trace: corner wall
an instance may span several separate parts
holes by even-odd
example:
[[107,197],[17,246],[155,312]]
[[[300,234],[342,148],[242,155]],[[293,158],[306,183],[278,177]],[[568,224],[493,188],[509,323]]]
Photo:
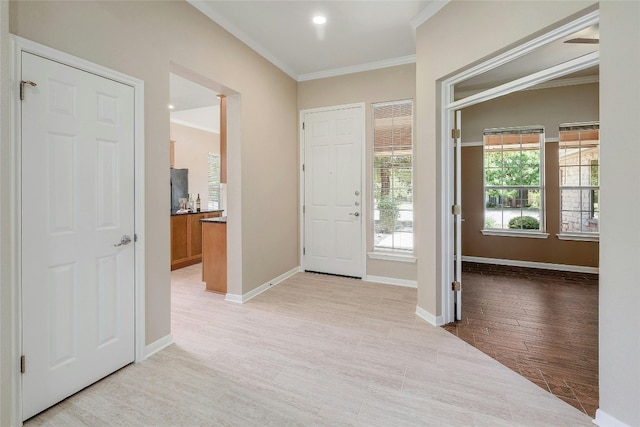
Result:
[[[363,207],[373,211],[372,186],[373,178],[372,155],[373,137],[371,115],[371,103],[391,101],[415,98],[415,64],[409,64],[370,71],[362,72],[335,77],[301,82],[298,85],[298,110],[365,102],[366,138],[366,199]],[[416,263],[381,260],[367,258],[366,269],[367,275],[410,281],[416,281]],[[367,215],[368,222],[365,226],[366,230],[366,251],[370,253],[373,249],[373,222],[372,215]]]
[[[443,280],[440,230],[443,201],[441,174],[441,159],[443,143],[440,139],[440,104],[439,81],[487,58],[491,57],[524,39],[532,39],[533,35],[595,4],[591,1],[461,1],[453,0],[416,30],[416,84],[417,111],[416,160],[415,164],[416,176],[415,202],[417,207],[415,229],[418,238],[416,245],[419,262],[417,271],[418,285],[418,307],[437,317],[442,315],[442,292]],[[500,31],[487,31],[487,22],[517,22],[517,25],[500,26]]]
[[[297,214],[297,83],[292,79],[184,1],[10,1],[10,29],[12,33],[141,79],[145,84],[145,153],[146,223],[143,238],[146,254],[146,345],[150,344],[170,334],[170,245],[168,200],[170,196],[169,175],[169,73],[175,65],[211,81],[232,89],[242,95],[242,138],[240,160],[242,164],[241,193],[229,194],[229,198],[241,197],[242,283],[233,283],[229,287],[246,293],[298,265]],[[264,221],[267,216],[278,220]]]
[[640,209],[640,170],[638,163],[640,152],[640,2],[604,1],[600,3],[601,67],[600,101],[601,105],[601,200],[599,330],[600,336],[599,351],[600,403],[595,422],[601,426],[640,426],[640,224],[635,213]]

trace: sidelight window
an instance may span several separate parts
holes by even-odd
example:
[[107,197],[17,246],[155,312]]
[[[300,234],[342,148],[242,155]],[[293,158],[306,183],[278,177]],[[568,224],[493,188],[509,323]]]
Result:
[[374,130],[373,143],[373,190],[374,246],[375,250],[385,250],[413,252],[413,246],[413,100],[398,101],[372,104],[372,113]]

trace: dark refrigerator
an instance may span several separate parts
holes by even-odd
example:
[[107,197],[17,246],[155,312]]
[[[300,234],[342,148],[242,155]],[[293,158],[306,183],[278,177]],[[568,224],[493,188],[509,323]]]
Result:
[[176,213],[179,208],[179,198],[188,198],[188,169],[174,169],[170,169],[171,173],[171,214]]

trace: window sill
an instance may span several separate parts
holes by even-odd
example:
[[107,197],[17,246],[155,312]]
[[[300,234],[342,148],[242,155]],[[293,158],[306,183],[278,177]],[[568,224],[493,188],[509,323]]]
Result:
[[580,241],[599,242],[599,233],[561,233],[556,235],[559,240]]
[[415,263],[417,259],[413,254],[405,254],[393,252],[380,252],[377,251],[373,252],[368,252],[367,255],[369,259],[373,259],[393,261],[403,262],[410,263]]
[[497,230],[493,230],[485,229],[480,231],[484,235],[491,236],[514,237],[522,238],[526,238],[547,239],[550,234],[538,231],[527,232],[525,231]]

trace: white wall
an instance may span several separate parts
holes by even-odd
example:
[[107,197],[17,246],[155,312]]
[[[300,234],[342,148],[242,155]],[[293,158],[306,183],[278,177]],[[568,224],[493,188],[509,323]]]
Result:
[[614,419],[629,426],[640,426],[640,223],[638,219],[640,207],[640,168],[638,164],[640,157],[640,2],[605,1],[600,3],[601,61],[600,101],[601,105],[601,202],[599,328],[600,404],[597,419],[600,426],[612,426]]
[[174,168],[178,169],[187,168],[189,172],[188,190],[195,200],[198,194],[200,194],[202,211],[206,209],[208,205],[208,153],[220,155],[220,138],[219,134],[185,126],[171,122],[170,129],[171,140],[175,141],[174,146]]
[[6,207],[11,206],[10,185],[10,154],[11,148],[9,134],[9,102],[11,98],[7,96],[9,85],[9,46],[8,27],[9,11],[8,2],[0,0],[0,90],[1,94],[0,99],[0,201],[3,208],[0,211],[0,371],[0,425],[4,426],[11,425],[11,409],[14,398],[11,385],[11,375],[13,350],[11,329],[12,323],[11,300],[13,295],[10,276],[11,268],[10,237],[10,210]]

